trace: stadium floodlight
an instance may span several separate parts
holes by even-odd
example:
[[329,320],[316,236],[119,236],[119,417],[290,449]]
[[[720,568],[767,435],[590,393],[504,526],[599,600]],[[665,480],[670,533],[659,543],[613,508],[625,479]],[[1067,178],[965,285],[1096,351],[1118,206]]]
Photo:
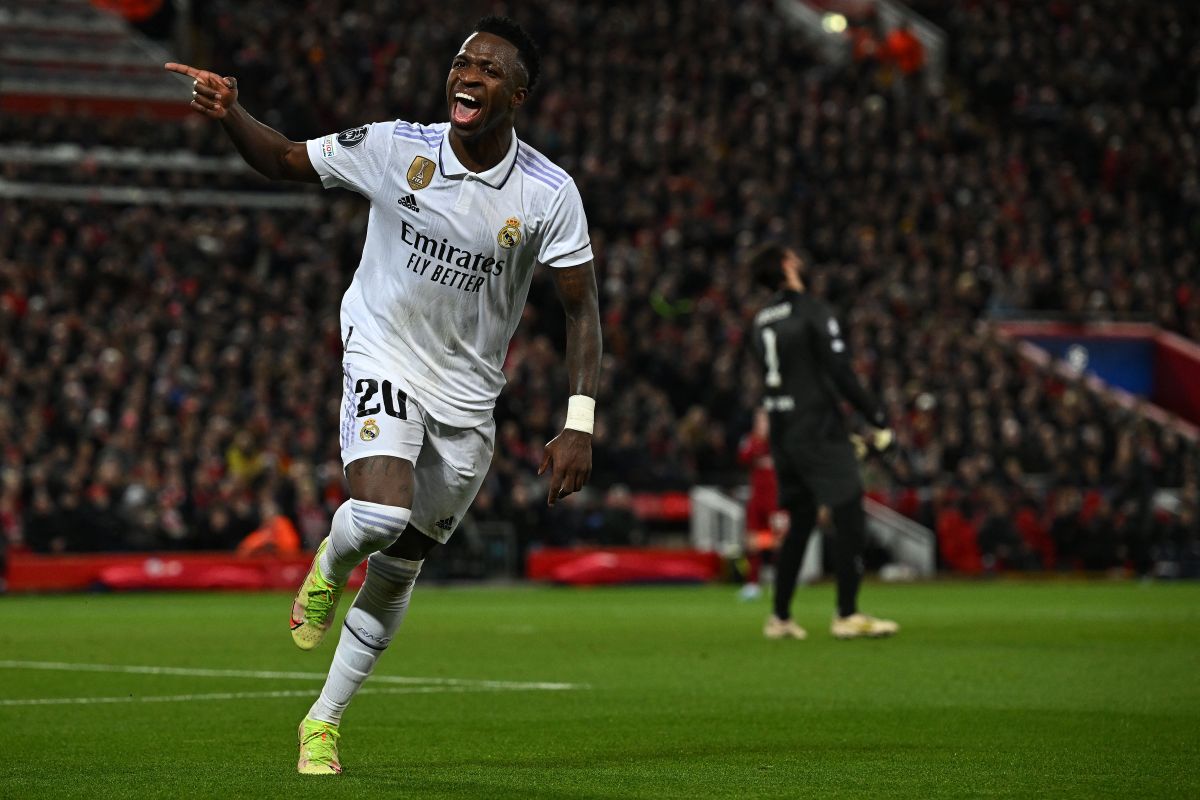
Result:
[[839,13],[826,13],[822,20],[822,26],[825,31],[829,33],[843,33],[847,28],[847,18],[843,15]]

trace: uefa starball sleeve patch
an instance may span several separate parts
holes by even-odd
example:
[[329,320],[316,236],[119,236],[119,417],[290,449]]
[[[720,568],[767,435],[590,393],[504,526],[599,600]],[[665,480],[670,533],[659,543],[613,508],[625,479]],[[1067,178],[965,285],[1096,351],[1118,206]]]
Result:
[[342,132],[337,135],[337,142],[347,148],[352,148],[357,146],[366,138],[369,126],[365,125],[359,127],[348,129]]

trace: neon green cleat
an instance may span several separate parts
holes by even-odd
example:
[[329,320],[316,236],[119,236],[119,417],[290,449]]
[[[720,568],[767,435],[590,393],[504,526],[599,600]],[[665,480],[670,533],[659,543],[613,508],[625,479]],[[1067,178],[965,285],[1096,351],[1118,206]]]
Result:
[[313,775],[335,775],[343,772],[338,757],[338,741],[340,737],[337,726],[325,721],[306,717],[301,723],[298,732],[300,754],[297,769],[300,774]]
[[319,546],[309,571],[294,600],[290,617],[291,634],[296,645],[303,650],[311,650],[320,644],[333,623],[337,606],[344,588],[330,583],[321,575],[319,565],[321,557],[329,542],[327,537]]

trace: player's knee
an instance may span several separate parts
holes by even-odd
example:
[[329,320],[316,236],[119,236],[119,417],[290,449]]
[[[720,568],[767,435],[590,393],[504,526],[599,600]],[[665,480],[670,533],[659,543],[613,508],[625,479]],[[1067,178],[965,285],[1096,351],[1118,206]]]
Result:
[[358,534],[356,538],[374,551],[381,550],[391,545],[401,536],[408,524],[411,513],[411,509],[354,499],[349,500],[350,523]]
[[392,545],[385,550],[385,555],[396,558],[417,561],[422,561],[439,542],[410,526]]

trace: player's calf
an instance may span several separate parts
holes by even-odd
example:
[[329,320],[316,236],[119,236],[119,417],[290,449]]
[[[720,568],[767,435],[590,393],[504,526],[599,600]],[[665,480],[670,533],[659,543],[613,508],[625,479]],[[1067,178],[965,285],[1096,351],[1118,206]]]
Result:
[[390,557],[380,552],[370,557],[365,581],[346,616],[328,677],[320,695],[309,711],[309,718],[324,720],[335,726],[340,724],[344,712],[391,642],[403,621],[422,562]]

